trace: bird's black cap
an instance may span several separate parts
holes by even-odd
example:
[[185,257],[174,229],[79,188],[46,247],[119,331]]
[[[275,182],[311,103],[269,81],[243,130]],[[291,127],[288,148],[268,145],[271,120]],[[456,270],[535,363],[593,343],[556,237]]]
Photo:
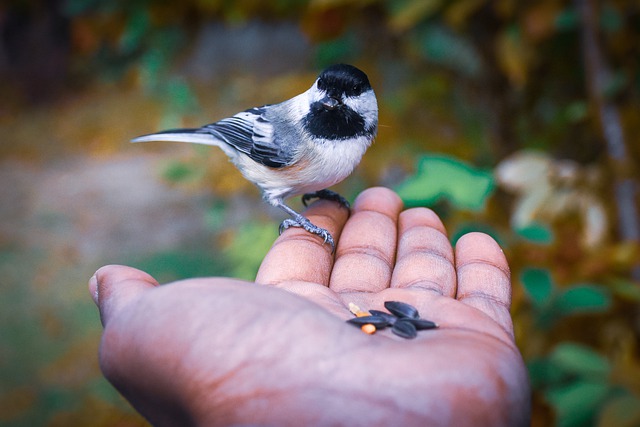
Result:
[[338,92],[343,93],[347,96],[357,96],[366,91],[372,89],[367,76],[363,71],[351,65],[345,64],[336,64],[327,68],[321,72],[318,78],[318,88],[330,92]]

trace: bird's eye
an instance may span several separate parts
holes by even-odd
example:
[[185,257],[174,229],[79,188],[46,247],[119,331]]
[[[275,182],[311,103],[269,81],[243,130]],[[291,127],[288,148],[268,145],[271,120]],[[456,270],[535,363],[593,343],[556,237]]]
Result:
[[321,77],[319,80],[318,78],[317,87],[320,89],[324,89],[325,87],[325,83],[323,79]]

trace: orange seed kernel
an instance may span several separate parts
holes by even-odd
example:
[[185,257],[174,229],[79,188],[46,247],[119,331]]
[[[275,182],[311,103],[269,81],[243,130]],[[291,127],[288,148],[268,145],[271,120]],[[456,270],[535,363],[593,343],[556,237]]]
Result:
[[361,326],[361,330],[367,334],[369,334],[370,335],[375,333],[376,331],[376,327],[372,324],[366,324]]

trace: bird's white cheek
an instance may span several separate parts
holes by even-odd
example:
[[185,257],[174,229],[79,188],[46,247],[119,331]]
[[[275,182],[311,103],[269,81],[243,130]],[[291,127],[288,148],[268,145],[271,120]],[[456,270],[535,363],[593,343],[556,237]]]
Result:
[[296,123],[300,122],[309,112],[309,107],[313,94],[310,89],[308,91],[301,94],[293,98],[287,102],[287,111],[286,115],[291,122]]
[[316,102],[320,101],[326,96],[326,92],[319,90],[315,84],[310,89],[305,92],[305,93],[307,100],[307,105],[310,105]]
[[370,90],[357,97],[348,97],[344,99],[344,104],[356,112],[362,115],[365,121],[365,125],[368,127],[376,126],[378,118],[378,112],[377,101],[374,92]]

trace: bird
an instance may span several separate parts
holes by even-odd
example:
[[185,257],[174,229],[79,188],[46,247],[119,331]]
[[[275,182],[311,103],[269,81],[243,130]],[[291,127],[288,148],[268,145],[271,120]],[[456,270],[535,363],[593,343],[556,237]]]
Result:
[[304,206],[311,198],[334,200],[349,210],[349,202],[337,193],[327,189],[349,177],[377,135],[378,121],[378,108],[376,96],[366,74],[354,66],[346,64],[334,64],[323,70],[308,90],[283,102],[251,108],[213,123],[197,128],[168,130],[136,137],[131,142],[166,141],[184,142],[216,146],[224,152],[245,178],[260,189],[264,201],[290,215],[279,227],[280,234],[289,227],[299,227],[323,239],[323,244],[330,244],[332,254],[335,252],[335,241],[329,231],[318,226],[284,203],[287,198],[302,195]]

